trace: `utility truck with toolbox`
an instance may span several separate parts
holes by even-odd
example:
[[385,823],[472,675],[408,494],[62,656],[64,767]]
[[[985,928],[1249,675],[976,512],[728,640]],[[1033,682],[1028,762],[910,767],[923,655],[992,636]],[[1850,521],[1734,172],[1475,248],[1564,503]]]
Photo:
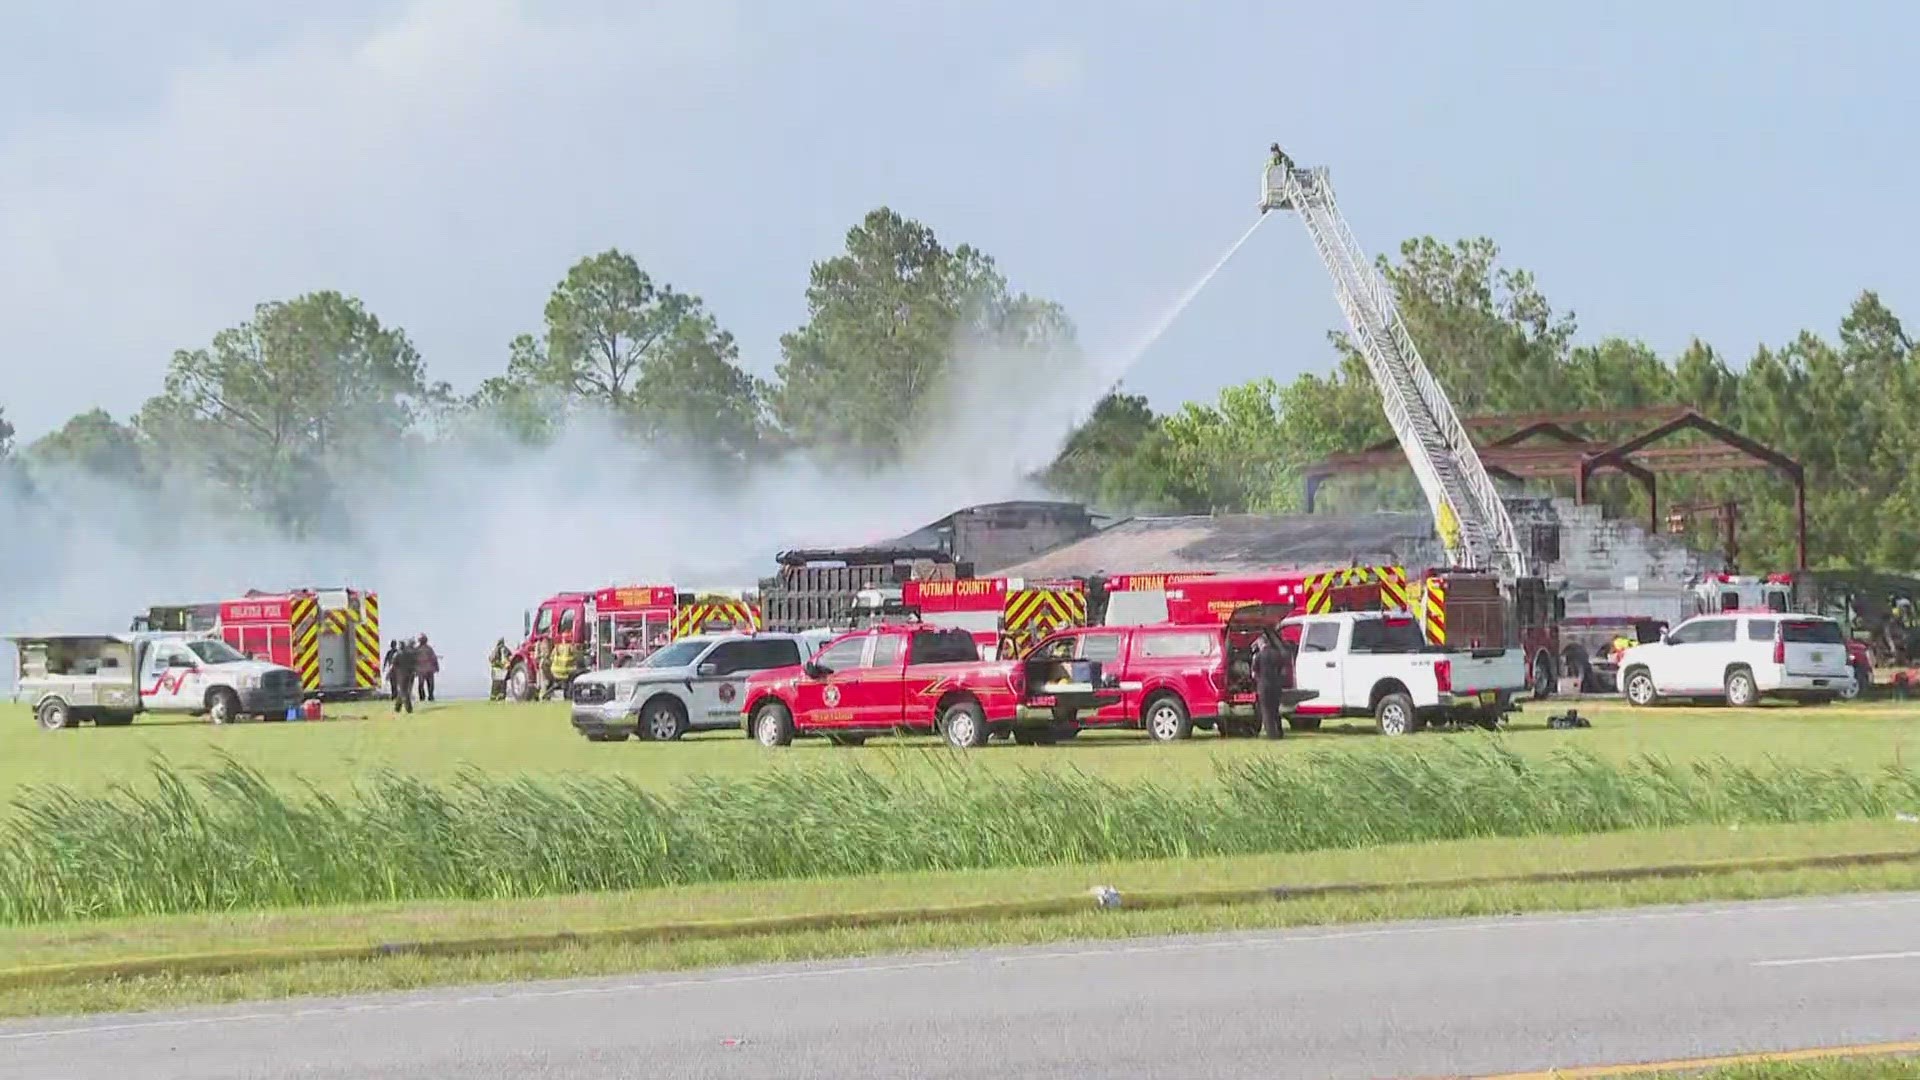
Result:
[[143,714],[178,714],[202,716],[221,725],[248,716],[279,720],[301,705],[303,693],[297,673],[282,665],[248,659],[221,640],[188,633],[129,633],[114,634],[17,636],[10,638],[16,649],[15,699],[29,703],[41,728],[58,731],[90,720],[98,726],[124,726]]
[[1378,611],[1299,616],[1280,623],[1281,639],[1295,647],[1293,688],[1315,695],[1296,706],[1299,718],[1372,716],[1381,734],[1398,736],[1414,732],[1432,722],[1469,722],[1491,728],[1514,707],[1514,687],[1526,686],[1524,653],[1499,647],[1464,649],[1431,646],[1413,617],[1406,612]]
[[806,664],[755,673],[747,679],[742,711],[750,735],[766,747],[785,746],[798,736],[820,736],[842,745],[856,745],[875,735],[939,733],[954,748],[979,747],[995,734],[1009,734],[1023,742],[1048,741],[1075,728],[1077,715],[1120,700],[1120,691],[1106,686],[1098,661],[981,660],[975,638],[970,631],[909,623],[877,626],[836,637]]

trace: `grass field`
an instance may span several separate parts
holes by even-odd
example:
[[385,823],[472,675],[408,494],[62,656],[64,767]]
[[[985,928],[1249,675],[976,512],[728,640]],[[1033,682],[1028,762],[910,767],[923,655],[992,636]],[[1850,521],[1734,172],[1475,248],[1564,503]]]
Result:
[[[1151,745],[1136,733],[1104,733],[1049,749],[1002,745],[958,755],[932,739],[880,740],[855,750],[810,741],[770,753],[736,733],[701,735],[676,744],[591,744],[572,733],[563,704],[447,703],[398,719],[374,706],[341,706],[326,722],[213,727],[194,721],[40,733],[23,706],[0,706],[0,822],[17,840],[51,821],[50,839],[14,865],[7,900],[31,925],[0,929],[0,952],[19,964],[48,964],[217,948],[291,946],[605,925],[1080,893],[1094,881],[1142,890],[1258,882],[1408,881],[1528,870],[1920,847],[1915,788],[1920,707],[1900,704],[1758,709],[1580,707],[1593,729],[1550,731],[1534,705],[1496,740],[1476,731],[1384,741],[1358,725],[1275,743],[1198,736],[1186,745]],[[1602,884],[1543,884],[1460,890],[1421,887],[1368,897],[784,933],[729,940],[585,946],[518,954],[301,963],[248,974],[146,977],[0,993],[0,1014],[78,1011],[313,993],[1121,935],[1861,890],[1920,888],[1920,864]],[[1012,830],[899,828],[919,807],[886,802],[931,791],[985,814],[982,797],[1013,792],[1041,809]],[[224,801],[184,787],[194,808],[130,801],[159,794],[155,768],[219,772],[228,761],[258,772],[271,799],[228,789]],[[1247,821],[1132,823],[1145,808],[1189,814],[1225,793],[1265,800]],[[583,822],[617,805],[625,865],[645,873],[579,878],[578,866],[615,865]],[[813,811],[814,829],[758,828],[758,835],[717,847],[701,837],[753,824],[759,812]],[[310,802],[309,787],[336,806],[334,833],[308,835],[314,820],[275,809],[282,794]],[[1390,809],[1412,797],[1432,820],[1493,821],[1464,830],[1401,829]],[[315,877],[376,862],[413,878],[383,882],[353,871],[314,889]],[[574,824],[557,835],[513,826],[523,811]],[[697,830],[659,826],[677,806],[698,808]],[[79,800],[45,818],[54,787]],[[230,837],[223,811],[258,818]],[[356,849],[333,863],[322,857],[336,838]],[[87,822],[104,822],[115,836],[94,844]],[[1318,800],[1319,819],[1299,810],[1302,791]],[[95,915],[82,922],[46,922],[63,911]],[[266,890],[235,889],[236,874]],[[390,844],[412,833],[411,854]]]
[[[838,748],[806,739],[783,751],[769,752],[734,732],[702,734],[671,745],[646,743],[592,744],[572,732],[564,703],[517,705],[472,702],[437,704],[400,719],[374,705],[343,705],[318,723],[240,725],[218,728],[194,721],[141,722],[127,728],[40,732],[23,705],[0,705],[0,805],[31,783],[94,791],[122,781],[142,781],[155,760],[186,767],[210,764],[226,754],[266,775],[339,792],[379,767],[426,779],[449,777],[470,766],[495,775],[574,776],[586,774],[622,777],[661,790],[693,776],[753,776],[776,765],[856,758],[878,769],[921,769],[954,756],[933,739],[878,740],[861,749]],[[1529,705],[1514,721],[1506,745],[1518,753],[1544,755],[1575,745],[1616,761],[1648,753],[1684,763],[1718,756],[1746,764],[1774,760],[1868,771],[1892,764],[1920,764],[1920,703],[1839,705],[1816,709],[1770,708],[1741,712],[1720,708],[1633,710],[1614,704],[1580,706],[1595,727],[1576,731],[1548,730],[1544,718],[1563,705]],[[1387,742],[1356,723],[1277,744],[1199,735],[1184,745],[1153,745],[1136,732],[1085,736],[1069,745],[1035,749],[998,743],[967,756],[969,767],[1012,770],[1063,767],[1112,779],[1206,780],[1220,762],[1301,754],[1317,748],[1371,754]],[[1435,734],[1417,739],[1424,747],[1464,736]]]
[[273,950],[481,937],[837,912],[935,908],[995,901],[1084,896],[1092,884],[1112,885],[1127,894],[1173,890],[1364,882],[1391,887],[1377,893],[1149,910],[1095,911],[1002,919],[912,920],[870,927],[796,930],[725,938],[583,943],[553,949],[461,956],[397,955],[380,959],[271,963],[239,973],[149,975],[10,986],[0,990],[0,1015],[51,1014],[494,981],[591,976],[633,971],[1203,931],[1253,929],[1415,917],[1455,917],[1920,887],[1920,863],[1793,871],[1743,872],[1666,880],[1444,887],[1430,883],[1468,877],[1920,848],[1920,829],[1891,821],[1730,829],[1700,827],[1569,838],[1456,841],[1308,854],[906,874],[669,888],[540,899],[352,905],[300,910],[234,911],[0,928],[0,953],[21,968],[251,949]]

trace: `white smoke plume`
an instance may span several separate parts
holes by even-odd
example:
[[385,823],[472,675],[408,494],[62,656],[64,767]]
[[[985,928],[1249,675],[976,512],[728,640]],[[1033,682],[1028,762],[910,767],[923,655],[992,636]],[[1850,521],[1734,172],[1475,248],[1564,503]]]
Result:
[[[190,489],[146,489],[72,473],[38,474],[29,495],[17,483],[0,486],[0,633],[115,631],[152,605],[223,600],[254,590],[355,585],[380,592],[384,636],[425,632],[436,643],[456,690],[482,685],[485,652],[497,636],[517,641],[524,611],[556,591],[645,583],[696,587],[749,587],[775,569],[774,554],[789,547],[855,545],[896,537],[965,505],[1029,493],[1021,463],[991,452],[993,433],[952,426],[953,455],[872,473],[824,468],[801,454],[757,467],[740,478],[719,482],[704,465],[631,443],[607,423],[585,415],[569,423],[551,444],[535,448],[504,439],[459,436],[432,443],[386,475],[344,478],[349,517],[330,530],[339,539],[289,540],[243,514],[208,510]],[[11,648],[0,658],[11,681]]]

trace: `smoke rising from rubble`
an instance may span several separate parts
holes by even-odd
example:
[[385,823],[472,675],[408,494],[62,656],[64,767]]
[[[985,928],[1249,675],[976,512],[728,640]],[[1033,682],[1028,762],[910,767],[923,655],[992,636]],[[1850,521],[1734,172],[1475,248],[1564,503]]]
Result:
[[[197,602],[297,587],[358,586],[380,592],[383,637],[426,632],[442,654],[446,681],[454,693],[484,687],[484,654],[496,637],[518,638],[524,611],[552,592],[618,583],[669,583],[685,587],[748,587],[774,570],[773,555],[785,548],[849,546],[892,539],[969,504],[1047,495],[1030,477],[1054,460],[1068,436],[1248,238],[1251,228],[1155,322],[1121,348],[1086,354],[1072,347],[956,340],[947,380],[934,392],[926,430],[910,440],[900,463],[877,471],[829,466],[800,453],[722,481],[702,462],[626,441],[606,419],[576,414],[549,444],[535,448],[478,427],[435,440],[379,475],[335,477],[349,508],[333,539],[293,540],[275,535],[264,522],[206,506],[207,491],[171,481],[147,488],[85,475],[36,473],[37,497],[0,471],[0,633],[118,631],[151,605]],[[0,687],[12,681],[12,647],[0,645]]]
[[[556,591],[644,581],[690,587],[748,587],[772,572],[777,551],[796,546],[848,546],[891,539],[969,504],[1037,494],[1024,472],[1049,458],[1067,430],[1025,432],[1032,453],[1015,457],[1001,452],[1010,433],[996,418],[983,429],[966,418],[985,415],[955,403],[942,411],[936,450],[878,472],[827,467],[801,454],[761,465],[737,479],[717,480],[705,463],[626,442],[606,421],[582,415],[541,448],[472,432],[428,444],[394,474],[338,479],[351,507],[339,539],[289,540],[242,515],[205,508],[202,492],[141,488],[85,475],[36,473],[32,493],[0,478],[0,633],[119,631],[150,605],[204,601],[302,586],[360,586],[381,593],[383,637],[426,632],[440,651],[454,693],[484,687],[484,654],[497,636],[517,640],[526,608]],[[0,646],[0,686],[12,681],[12,649]]]

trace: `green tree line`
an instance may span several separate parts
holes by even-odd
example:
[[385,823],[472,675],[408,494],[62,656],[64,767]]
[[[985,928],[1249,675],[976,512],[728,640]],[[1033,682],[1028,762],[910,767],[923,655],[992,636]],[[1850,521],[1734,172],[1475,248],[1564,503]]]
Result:
[[[926,226],[882,206],[848,231],[843,249],[811,267],[805,323],[783,336],[773,379],[758,379],[742,368],[736,341],[698,295],[654,278],[631,254],[613,249],[578,260],[555,285],[537,324],[505,344],[499,372],[465,396],[434,380],[408,336],[344,293],[324,291],[261,304],[247,320],[170,357],[162,390],[123,423],[96,408],[22,448],[0,412],[0,454],[30,475],[65,469],[149,487],[192,481],[197,496],[299,536],[339,527],[341,491],[394,456],[482,420],[533,446],[548,442],[583,412],[610,419],[632,443],[704,462],[720,478],[796,450],[845,468],[877,468],[899,460],[916,432],[927,430],[984,349],[1030,353],[1038,364],[1065,364],[1077,356],[1074,325],[1060,305],[1013,290],[991,256],[969,245],[947,246]],[[1920,360],[1898,320],[1872,292],[1861,294],[1831,339],[1811,332],[1756,353],[1738,370],[1699,340],[1670,359],[1629,338],[1578,344],[1574,315],[1554,309],[1529,273],[1502,265],[1492,241],[1416,239],[1379,263],[1428,362],[1463,416],[1687,404],[1805,463],[1815,561],[1826,564],[1907,568],[1920,526],[1920,481],[1907,466],[1920,439]],[[1119,512],[1285,512],[1301,508],[1303,468],[1330,453],[1359,450],[1389,437],[1363,360],[1337,331],[1324,364],[1329,373],[1253,380],[1164,413],[1119,387],[1104,396],[1036,479],[1057,493]],[[1761,471],[1661,477],[1663,503],[1737,502],[1744,564],[1783,567],[1792,557],[1792,501],[1785,481]],[[1322,494],[1331,508],[1421,505],[1407,475],[1335,481]],[[1634,487],[1609,480],[1597,492],[1618,513],[1642,510]],[[1580,433],[1602,441],[1632,433],[1598,426]],[[1696,540],[1713,543],[1712,525],[1698,524]]]

